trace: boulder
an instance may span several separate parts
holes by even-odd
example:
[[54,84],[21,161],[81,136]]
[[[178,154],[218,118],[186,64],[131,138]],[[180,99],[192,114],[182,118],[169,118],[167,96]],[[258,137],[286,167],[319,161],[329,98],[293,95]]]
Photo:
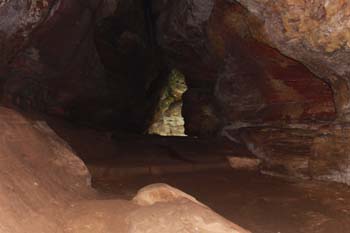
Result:
[[139,190],[137,194],[133,199],[133,202],[137,203],[138,205],[145,206],[152,205],[159,202],[169,202],[174,201],[180,199],[187,199],[199,205],[204,206],[206,206],[205,205],[199,202],[193,197],[185,193],[178,189],[172,187],[166,184],[158,183],[160,184],[153,184],[145,187]]
[[199,232],[208,233],[249,233],[248,231],[229,221],[217,214],[208,207],[198,201],[193,197],[175,188],[165,184],[152,184],[139,190],[133,201],[109,200],[91,201],[78,203],[70,208],[66,218],[66,223],[64,229],[64,233],[93,233],[97,232],[106,233],[112,233],[116,232],[121,233],[180,233],[195,233]]
[[130,225],[129,232],[132,233],[144,233],[146,228],[148,233],[153,233],[164,232],[168,233],[185,232],[194,233],[198,232],[209,233],[247,233],[249,232],[225,219],[203,204],[199,202],[193,197],[177,189],[165,184],[155,184],[144,187],[140,190],[134,198],[133,201],[144,207],[137,209],[130,214],[127,219]]

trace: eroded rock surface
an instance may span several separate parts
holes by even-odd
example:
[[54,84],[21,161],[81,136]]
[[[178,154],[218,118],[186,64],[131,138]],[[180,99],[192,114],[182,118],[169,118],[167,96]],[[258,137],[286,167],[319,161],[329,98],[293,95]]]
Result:
[[251,21],[255,20],[258,24],[249,23],[252,29],[256,32],[254,36],[265,43],[269,44],[288,56],[300,61],[320,77],[330,83],[335,94],[335,100],[339,117],[346,120],[349,109],[349,40],[350,4],[346,1],[341,0],[335,1],[327,1],[323,0],[311,1],[272,1],[238,0],[249,12],[249,17]]
[[307,125],[299,124],[295,124],[287,127],[277,126],[266,126],[242,128],[235,133],[232,131],[232,135],[235,135],[246,143],[249,148],[261,161],[260,165],[263,172],[269,174],[288,177],[297,177],[309,179],[332,181],[348,184],[350,184],[349,155],[348,145],[349,131],[349,124],[311,124]]
[[36,232],[44,233],[49,232],[62,232],[60,226],[62,220],[61,216],[65,209],[72,203],[95,195],[90,186],[90,176],[88,171],[84,164],[72,151],[68,145],[43,123],[33,123],[27,120],[17,113],[11,110],[0,107],[0,126],[1,130],[0,145],[0,220],[0,231],[4,233],[13,233]]
[[[261,39],[262,35],[261,28],[263,24],[238,2],[221,0],[199,2],[191,0],[182,0],[168,5],[159,22],[159,30],[161,34],[160,44],[168,54],[169,60],[178,66],[181,71],[185,74],[189,87],[184,100],[185,112],[185,118],[189,119],[186,129],[190,135],[215,135],[223,125],[239,121],[250,123],[283,121],[287,123],[291,122],[320,121],[331,121],[336,118],[335,106],[333,100],[332,88],[304,66],[301,59],[294,60],[275,48],[270,44]],[[182,12],[174,10],[186,4],[193,7],[183,8]]]
[[[274,174],[338,181],[349,183],[347,168],[349,163],[345,150],[343,140],[346,140],[349,108],[349,34],[348,30],[350,19],[349,3],[343,0],[335,1],[293,1],[218,0],[201,2],[190,0],[181,0],[168,7],[163,13],[162,18],[167,20],[159,21],[159,29],[164,35],[159,43],[168,54],[168,58],[183,71],[189,84],[189,89],[185,96],[184,109],[187,134],[200,136],[215,135],[219,132],[234,141],[246,144],[256,156],[263,160],[264,171]],[[180,13],[174,10],[186,4],[193,7],[184,8]],[[205,17],[210,10],[210,17]],[[192,16],[198,20],[190,20]]]

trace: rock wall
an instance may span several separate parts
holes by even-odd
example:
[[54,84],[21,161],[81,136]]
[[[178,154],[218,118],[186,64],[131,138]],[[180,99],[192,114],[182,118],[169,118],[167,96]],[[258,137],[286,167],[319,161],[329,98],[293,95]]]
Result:
[[[191,89],[201,90],[216,98],[209,104],[219,108],[218,113],[224,125],[230,122],[242,121],[249,122],[286,121],[331,120],[336,118],[332,91],[329,85],[321,80],[302,64],[284,55],[260,39],[258,30],[262,23],[252,16],[247,9],[238,3],[221,0],[211,1],[201,1],[183,0],[176,3],[169,3],[168,7],[159,20],[160,43],[168,55],[169,60],[185,73],[190,88],[189,93],[194,93]],[[197,98],[197,104],[202,105],[197,97],[193,94],[187,94],[193,103],[195,98]],[[201,115],[198,111],[192,115]],[[191,119],[191,114],[187,113],[188,118]]]
[[58,0],[22,1],[13,0],[0,2],[0,16],[2,20],[0,26],[0,70],[1,102],[9,106],[15,106],[25,111],[35,111],[62,117],[77,123],[102,128],[120,128],[137,132],[143,132],[151,117],[150,113],[157,101],[155,97],[160,90],[159,80],[165,79],[168,74],[168,69],[161,61],[161,53],[149,41],[151,23],[147,23],[143,1],[93,0],[86,1],[72,0]]
[[85,109],[97,109],[97,103],[102,101],[108,88],[103,77],[104,71],[95,47],[94,38],[94,30],[96,22],[102,17],[113,12],[116,2],[104,0],[96,1],[68,1],[64,0],[50,1],[45,0],[35,1],[14,1],[2,1],[0,5],[0,18],[5,19],[0,25],[0,52],[2,56],[0,63],[0,76],[3,84],[2,89],[3,94],[2,101],[10,105],[15,105],[24,110],[35,110],[62,116],[67,116],[71,114],[72,108],[76,107],[75,103],[91,101]]
[[[186,76],[189,87],[184,102],[186,127],[189,134],[202,136],[221,133],[233,140],[247,145],[263,162],[263,170],[271,174],[294,176],[307,178],[324,179],[349,183],[347,168],[349,163],[347,152],[342,149],[347,133],[349,92],[348,75],[348,44],[349,4],[345,1],[277,1],[267,0],[263,1],[245,0],[230,1],[222,0],[202,1],[183,0],[170,4],[159,22],[159,29],[162,33],[161,45],[168,54],[168,59],[179,67]],[[208,105],[214,114],[203,114],[201,109],[208,109]],[[205,125],[201,122],[212,122]]]
[[316,1],[270,1],[238,0],[248,12],[250,17],[259,23],[259,27],[254,27],[257,32],[255,35],[259,40],[276,48],[284,54],[301,62],[307,66],[310,70],[329,83],[333,89],[337,110],[338,118],[347,120],[349,104],[349,86],[348,82],[349,70],[349,36],[350,4],[346,1],[341,0],[333,1],[318,0]]

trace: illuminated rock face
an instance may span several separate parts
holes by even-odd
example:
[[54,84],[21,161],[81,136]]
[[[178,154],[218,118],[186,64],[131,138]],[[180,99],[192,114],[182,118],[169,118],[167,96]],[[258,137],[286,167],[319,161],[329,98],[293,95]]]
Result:
[[156,134],[164,136],[185,136],[184,127],[184,120],[182,114],[182,96],[187,88],[185,78],[181,73],[174,69],[170,74],[168,82],[165,88],[162,90],[160,99],[151,125],[147,132],[150,134]]

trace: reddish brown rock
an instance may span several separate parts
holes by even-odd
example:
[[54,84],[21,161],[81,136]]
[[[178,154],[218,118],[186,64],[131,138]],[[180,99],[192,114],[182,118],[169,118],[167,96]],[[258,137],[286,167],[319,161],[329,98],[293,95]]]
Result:
[[132,212],[127,218],[127,220],[130,224],[129,233],[143,233],[146,228],[149,233],[166,232],[172,233],[179,232],[186,232],[193,233],[197,232],[214,233],[249,233],[248,231],[229,221],[223,218],[211,210],[210,208],[199,202],[193,197],[177,189],[165,184],[154,184],[145,187],[138,192],[133,201],[144,206]]
[[93,233],[97,232],[112,233],[117,232],[124,233],[142,233],[146,232],[153,233],[157,233],[161,232],[168,233],[183,232],[194,233],[198,232],[213,233],[249,233],[248,231],[225,219],[201,203],[191,196],[177,189],[165,184],[154,184],[145,187],[140,190],[133,200],[134,202],[117,200],[106,200],[82,202],[69,208],[68,212],[65,216],[66,221],[64,228],[64,233]]
[[[206,103],[196,102],[190,97],[185,98],[185,117],[188,116],[187,130],[195,135],[199,135],[199,131],[207,130],[213,134],[214,130],[201,126],[194,119],[200,119],[202,114],[198,109],[204,108],[208,105],[214,106],[215,111],[222,124],[238,121],[249,122],[272,122],[276,121],[291,122],[302,122],[312,120],[334,120],[336,116],[332,90],[328,84],[321,80],[302,64],[283,55],[260,38],[259,29],[262,23],[256,19],[243,7],[239,4],[222,0],[218,0],[201,4],[191,0],[182,0],[169,6],[168,11],[163,12],[163,19],[160,23],[160,30],[164,35],[160,41],[162,46],[167,52],[169,57],[185,74],[189,84],[189,96],[193,95],[191,88],[202,89],[202,92],[207,92]],[[175,12],[177,6],[180,10],[183,4],[194,6]],[[215,87],[214,98],[210,98],[212,91]],[[192,43],[198,40],[202,43]],[[210,12],[210,17],[205,17]],[[194,106],[195,102],[196,108],[187,106]]]
[[32,123],[14,111],[4,108],[0,108],[0,128],[2,133],[0,139],[0,232],[5,233],[25,233],[29,232],[48,233],[54,232],[61,233],[74,233],[103,232],[107,233],[122,232],[192,232],[201,231],[211,233],[224,233],[229,232],[246,233],[247,231],[220,216],[188,194],[164,184],[157,184],[146,187],[139,191],[133,202],[124,200],[99,200],[95,192],[91,189],[89,172],[82,161],[74,154],[69,146],[60,138],[43,122]]
[[248,19],[250,15],[238,5],[217,0],[209,24],[209,37],[215,51],[221,56],[226,58],[224,68],[219,76],[216,92],[221,107],[231,121],[281,121],[295,120],[300,121],[308,119],[325,120],[331,120],[335,115],[332,93],[328,85],[320,80],[301,64],[281,54],[276,50],[262,43],[254,38],[254,33],[250,27]]
[[288,126],[275,125],[274,127],[266,126],[241,128],[234,134],[244,141],[252,152],[262,161],[261,166],[262,172],[274,175],[290,177],[297,177],[309,179],[324,180],[350,184],[348,143],[349,133],[349,126],[344,124],[292,124]]
[[58,232],[62,232],[60,225],[62,220],[61,216],[65,209],[72,203],[89,197],[93,197],[94,193],[90,188],[90,178],[89,173],[83,162],[74,154],[69,146],[61,139],[44,123],[33,123],[27,120],[14,111],[0,107],[0,126],[1,130],[0,145],[0,230],[1,232],[8,233],[41,232],[39,233]]
[[300,1],[296,0],[282,1],[272,1],[238,0],[249,12],[247,20],[250,30],[254,32],[253,36],[259,40],[276,48],[284,54],[301,62],[321,78],[327,81],[331,86],[333,90],[338,114],[338,118],[347,120],[349,111],[349,82],[348,78],[349,74],[349,38],[350,4],[345,0],[331,1],[318,0],[316,1]]

